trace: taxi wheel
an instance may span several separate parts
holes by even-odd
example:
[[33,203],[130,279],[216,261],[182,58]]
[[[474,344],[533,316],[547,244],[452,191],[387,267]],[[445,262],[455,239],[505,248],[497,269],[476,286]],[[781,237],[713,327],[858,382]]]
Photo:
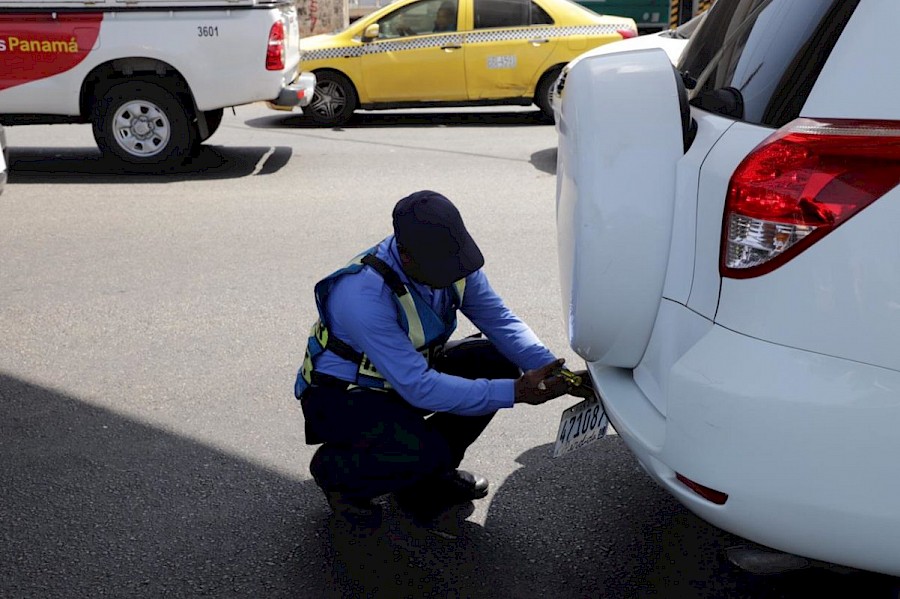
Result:
[[313,98],[308,108],[304,109],[314,123],[325,126],[340,126],[349,120],[357,106],[358,99],[355,88],[348,78],[337,72],[327,71],[316,73],[317,80]]
[[541,111],[542,117],[552,123],[554,118],[552,103],[553,87],[559,77],[562,70],[562,66],[557,66],[544,73],[537,85],[534,98],[534,102]]

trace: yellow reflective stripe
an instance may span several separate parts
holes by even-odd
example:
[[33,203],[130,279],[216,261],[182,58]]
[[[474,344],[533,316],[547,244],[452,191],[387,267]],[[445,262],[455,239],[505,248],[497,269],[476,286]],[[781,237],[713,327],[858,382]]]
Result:
[[425,345],[425,336],[423,326],[418,314],[412,295],[408,292],[398,299],[405,313],[409,329],[409,337],[414,347],[418,348]]
[[378,378],[383,378],[381,374],[377,370],[374,365],[369,358],[364,354],[358,368],[358,373],[366,376]]
[[464,278],[455,282],[454,285],[456,289],[460,303],[461,305],[466,285],[466,279]]
[[[422,348],[426,343],[424,329],[411,293],[409,291],[401,297],[397,298],[404,312],[409,330],[408,335],[411,342],[423,356],[430,365],[433,354],[440,348]],[[392,389],[391,385],[377,370],[369,358],[364,354],[358,367],[358,374],[383,381],[383,389]],[[325,348],[329,339],[328,330],[319,319],[314,325],[309,335],[315,337],[321,346]],[[310,383],[313,362],[306,353],[302,369],[302,377]],[[461,303],[466,285],[466,278],[457,281],[453,284]],[[349,265],[361,264],[365,253],[356,257]],[[360,385],[352,384],[347,389],[360,388]],[[365,387],[369,388],[378,389],[378,387]]]
[[301,374],[303,379],[308,383],[306,384],[311,384],[311,376],[313,369],[313,365],[308,350],[304,357],[304,358],[301,370]]
[[322,321],[317,321],[313,328],[311,332],[311,336],[315,337],[323,349],[327,347],[328,337],[328,331],[321,322]]

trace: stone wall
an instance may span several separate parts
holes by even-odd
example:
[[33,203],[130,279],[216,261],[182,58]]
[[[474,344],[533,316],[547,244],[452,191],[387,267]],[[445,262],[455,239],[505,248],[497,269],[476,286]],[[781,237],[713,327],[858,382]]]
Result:
[[300,30],[301,38],[321,33],[329,33],[346,27],[349,23],[349,13],[348,0],[296,0],[296,4],[300,21]]

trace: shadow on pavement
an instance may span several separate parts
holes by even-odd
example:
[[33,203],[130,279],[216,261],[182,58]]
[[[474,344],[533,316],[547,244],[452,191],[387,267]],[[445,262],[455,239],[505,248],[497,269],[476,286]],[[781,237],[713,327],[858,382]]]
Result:
[[173,181],[227,179],[244,177],[252,174],[263,175],[275,173],[286,165],[292,156],[293,150],[289,147],[231,147],[202,145],[197,156],[177,167],[158,173],[146,173],[130,172],[115,162],[104,159],[96,148],[10,148],[10,161],[9,184],[85,183],[168,183]]
[[[640,597],[729,599],[770,597],[803,599],[813,596],[835,596],[898,597],[900,579],[857,571],[846,573],[814,568],[768,577],[757,577],[740,571],[725,560],[724,549],[747,542],[704,522],[674,500],[645,475],[618,436],[612,436],[555,460],[551,456],[551,444],[524,452],[517,461],[525,466],[512,474],[494,496],[484,528],[496,537],[493,545],[503,553],[495,558],[502,570],[493,576],[506,582],[504,597]],[[519,570],[524,557],[530,565],[525,578]]]
[[530,158],[530,163],[538,170],[552,175],[556,175],[557,167],[557,163],[558,149],[555,147],[539,151],[532,154]]
[[466,522],[459,524],[467,541],[451,544],[409,525],[392,513],[377,534],[360,537],[334,523],[320,491],[311,481],[293,480],[191,440],[134,421],[42,387],[0,373],[0,486],[4,493],[0,506],[0,597],[295,597],[299,598],[465,596],[464,587],[481,582],[467,580],[484,534],[479,526]]
[[0,596],[7,597],[409,597],[613,597],[809,597],[821,593],[873,597],[896,597],[894,579],[867,574],[840,575],[816,569],[762,580],[736,575],[719,554],[736,539],[698,520],[642,475],[618,438],[610,438],[551,462],[548,444],[525,452],[519,459],[522,466],[495,492],[484,527],[464,520],[468,513],[457,514],[458,539],[448,541],[412,526],[386,501],[386,520],[374,534],[359,534],[335,522],[313,482],[295,480],[197,442],[87,404],[63,394],[0,373],[0,540]]
[[340,127],[323,127],[315,124],[301,114],[282,114],[248,120],[244,124],[258,128],[285,128],[333,130],[403,126],[404,127],[497,127],[548,125],[548,121],[543,118],[539,110],[522,110],[524,111],[466,112],[418,112],[412,113],[388,112],[356,112],[349,122]]

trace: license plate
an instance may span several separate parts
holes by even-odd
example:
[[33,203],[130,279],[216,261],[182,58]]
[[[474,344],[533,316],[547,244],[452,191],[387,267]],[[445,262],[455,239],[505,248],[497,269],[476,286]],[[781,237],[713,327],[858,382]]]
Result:
[[609,426],[609,422],[602,405],[598,399],[588,399],[567,409],[563,412],[554,450],[553,457],[560,457],[606,435]]

